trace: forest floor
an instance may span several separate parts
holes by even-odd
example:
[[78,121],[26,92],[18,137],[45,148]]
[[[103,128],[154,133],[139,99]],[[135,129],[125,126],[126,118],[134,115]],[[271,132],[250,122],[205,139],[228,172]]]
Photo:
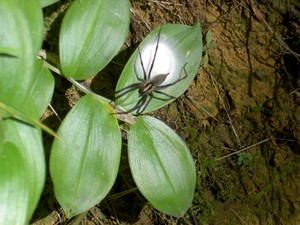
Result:
[[[126,47],[131,54],[138,44],[154,29],[166,23],[176,23],[192,25],[197,21],[201,26],[205,44],[205,35],[210,30],[213,35],[213,48],[207,50],[209,61],[206,67],[201,66],[193,83],[185,94],[172,103],[151,115],[164,121],[170,126],[186,141],[196,162],[197,176],[197,184],[193,203],[185,216],[179,219],[170,217],[156,211],[136,192],[119,196],[128,189],[124,181],[128,177],[129,170],[122,170],[112,191],[106,199],[76,220],[67,221],[53,195],[50,184],[46,185],[39,207],[36,212],[34,224],[197,224],[252,224],[257,225],[300,224],[300,54],[300,3],[295,0],[245,0],[241,1],[231,0],[191,0],[187,1],[175,0],[131,0],[131,19],[130,32],[126,40]],[[81,95],[67,81],[61,80],[61,85],[70,89],[61,92],[58,83],[52,104],[62,118]],[[89,84],[93,91],[111,97],[116,81],[111,78],[111,73],[120,73],[122,67],[117,72],[110,64],[96,77]],[[66,9],[65,3],[60,2],[44,10],[46,18],[60,17]],[[50,29],[46,38],[52,51],[58,48],[50,43],[59,34],[52,34]],[[46,123],[55,130],[55,116],[45,119]],[[125,64],[129,57],[127,54],[115,59],[119,64]]]

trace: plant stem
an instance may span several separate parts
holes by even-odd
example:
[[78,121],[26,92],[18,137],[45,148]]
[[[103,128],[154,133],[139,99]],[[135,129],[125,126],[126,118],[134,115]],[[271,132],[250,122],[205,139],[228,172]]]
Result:
[[[132,124],[134,123],[134,119],[135,117],[133,115],[124,113],[127,110],[125,110],[121,107],[116,105],[113,101],[106,98],[102,96],[98,95],[81,84],[74,79],[65,77],[68,81],[69,81],[81,91],[86,94],[90,94],[96,99],[102,102],[104,102],[110,104],[114,109],[116,113],[122,113],[124,114],[116,114],[117,119],[118,119],[125,122],[125,123]],[[50,70],[62,76],[62,75],[59,64],[58,55],[54,54],[53,53],[49,54],[44,50],[40,50],[39,53],[39,57],[41,57],[44,61],[45,66]]]
[[263,140],[259,142],[254,144],[242,149],[229,154],[224,156],[217,159],[215,160],[218,161],[224,159],[231,156],[239,153],[246,150],[261,144],[267,141],[269,141],[269,139],[264,139],[266,140]]

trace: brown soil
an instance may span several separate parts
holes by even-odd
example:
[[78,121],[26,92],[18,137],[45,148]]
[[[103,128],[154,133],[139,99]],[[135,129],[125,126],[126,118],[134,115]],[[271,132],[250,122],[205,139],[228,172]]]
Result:
[[[177,0],[136,0],[131,2],[131,20],[130,33],[126,41],[126,46],[131,46],[114,60],[124,65],[132,51],[154,28],[166,23],[178,23],[190,25],[198,21],[203,29],[203,36],[210,30],[213,34],[214,48],[208,50],[210,64],[205,68],[201,67],[194,82],[186,93],[176,101],[153,114],[173,127],[187,143],[194,157],[198,173],[198,181],[193,204],[185,217],[179,219],[171,218],[156,211],[136,192],[119,197],[115,195],[129,189],[124,180],[133,185],[126,162],[122,164],[119,177],[110,196],[77,220],[81,224],[295,224],[300,224],[300,89],[300,47],[299,43],[300,31],[300,5],[297,0],[246,0],[242,1],[230,0],[226,1],[196,0],[183,1]],[[59,223],[70,224],[77,221],[65,221],[62,211],[55,201],[49,183],[41,201],[45,201],[37,211],[37,217],[45,219],[38,220],[33,224],[55,224]],[[53,106],[62,118],[80,96],[74,88],[65,89],[71,85],[61,79],[62,90],[59,86],[54,97]],[[91,89],[110,98],[117,78],[111,78],[114,74],[119,75],[122,68],[109,65],[103,72],[91,81]],[[52,7],[58,12],[64,8],[64,3]],[[223,157],[242,149],[241,153]],[[55,117],[45,119],[51,124]],[[53,12],[47,13],[53,17]]]

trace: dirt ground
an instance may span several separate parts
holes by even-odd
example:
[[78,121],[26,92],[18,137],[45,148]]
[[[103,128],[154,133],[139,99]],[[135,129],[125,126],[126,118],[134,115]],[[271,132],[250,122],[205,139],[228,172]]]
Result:
[[[154,210],[139,193],[129,188],[134,186],[125,160],[121,165],[120,174],[112,191],[107,198],[84,215],[69,221],[65,220],[63,213],[53,195],[49,178],[33,223],[38,224],[214,224],[284,224],[300,224],[300,54],[300,3],[296,0],[246,0],[242,1],[232,0],[132,0],[130,33],[124,46],[127,50],[113,60],[124,65],[135,48],[154,28],[167,23],[178,23],[191,25],[197,22],[201,25],[204,38],[208,31],[212,31],[214,47],[207,50],[209,62],[205,68],[201,66],[193,83],[186,93],[174,102],[152,114],[173,128],[188,144],[196,163],[198,179],[193,203],[186,215],[179,219],[169,217]],[[66,80],[59,80],[52,104],[62,119],[80,95]],[[117,79],[122,69],[111,64],[89,83],[95,92],[109,97],[113,96],[113,90]],[[45,11],[48,20],[60,19],[58,15],[65,10],[67,4],[61,2]],[[57,45],[51,41],[57,39],[57,34],[51,34],[50,27],[46,39],[48,49],[56,52]],[[48,125],[56,130],[55,117],[44,118]]]

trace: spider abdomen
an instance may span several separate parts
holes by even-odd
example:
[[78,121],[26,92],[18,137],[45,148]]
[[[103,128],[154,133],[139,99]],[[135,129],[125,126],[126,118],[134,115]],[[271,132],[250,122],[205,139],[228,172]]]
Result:
[[161,74],[155,75],[151,80],[151,84],[152,82],[153,86],[158,86],[162,84],[166,79],[169,74],[170,73],[165,73],[167,74]]

